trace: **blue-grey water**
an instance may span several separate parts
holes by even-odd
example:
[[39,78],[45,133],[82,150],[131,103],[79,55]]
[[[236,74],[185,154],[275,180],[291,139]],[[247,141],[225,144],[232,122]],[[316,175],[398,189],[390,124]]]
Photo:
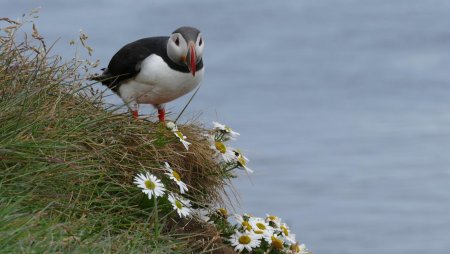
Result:
[[[279,215],[288,222],[300,241],[305,243],[315,253],[374,253],[441,254],[450,252],[450,0],[372,0],[210,1],[85,1],[0,1],[0,16],[16,17],[35,6],[42,6],[38,23],[41,33],[50,41],[61,38],[54,51],[70,57],[74,52],[68,45],[69,39],[76,37],[80,27],[90,36],[89,43],[95,49],[94,54],[105,66],[113,53],[124,44],[142,37],[168,34],[180,25],[193,25],[203,30],[206,46],[205,56],[206,74],[202,89],[188,109],[185,120],[202,111],[202,121],[208,123],[215,120],[226,123],[242,134],[236,143],[251,159],[250,167],[256,171],[250,179],[244,175],[234,182],[241,195],[241,210],[262,216],[268,213]],[[189,97],[189,95],[168,105],[177,114]]]

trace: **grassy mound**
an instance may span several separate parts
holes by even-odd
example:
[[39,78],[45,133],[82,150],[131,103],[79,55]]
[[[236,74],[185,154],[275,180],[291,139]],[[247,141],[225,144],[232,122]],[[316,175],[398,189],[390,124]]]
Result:
[[[171,132],[156,123],[131,120],[127,114],[116,114],[106,110],[98,97],[81,93],[86,83],[81,77],[78,61],[64,63],[59,56],[52,56],[35,29],[33,33],[34,39],[17,42],[16,35],[20,25],[4,18],[3,24],[9,23],[7,27],[2,28],[0,38],[0,248],[4,253],[59,252],[96,252],[196,253],[212,251],[224,251],[218,232],[213,228],[193,220],[175,220],[176,214],[161,207],[158,221],[154,221],[152,204],[133,183],[133,177],[139,172],[146,170],[157,176],[163,176],[161,166],[167,161],[181,173],[184,181],[189,187],[188,197],[196,203],[222,205],[225,194],[226,179],[212,158],[210,145],[202,134],[204,128],[193,124],[178,127],[193,142],[188,152]],[[177,189],[175,184],[167,183],[168,188]]]

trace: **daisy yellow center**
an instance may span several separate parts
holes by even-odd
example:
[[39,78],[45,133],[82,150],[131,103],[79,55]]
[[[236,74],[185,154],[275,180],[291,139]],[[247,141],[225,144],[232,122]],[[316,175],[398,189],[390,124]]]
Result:
[[290,250],[294,252],[300,252],[300,248],[298,244],[293,244],[290,246]]
[[172,174],[178,182],[179,181],[181,180],[181,176],[177,173],[179,172],[173,171]]
[[152,190],[154,190],[156,188],[156,184],[153,182],[149,180],[146,180],[144,183],[146,188]]
[[228,215],[228,211],[224,208],[219,208],[218,211],[225,217],[229,216]]
[[281,228],[285,236],[288,236],[289,234],[289,233],[288,229],[284,226],[279,227]]
[[244,221],[243,220],[242,225],[246,230],[251,230],[252,228],[252,227],[249,223],[248,221]]
[[261,230],[255,230],[254,233],[257,234],[262,234],[265,232]]
[[216,149],[221,153],[224,154],[226,151],[227,150],[225,145],[221,142],[220,141],[216,141],[215,144]]
[[251,242],[251,238],[247,235],[244,235],[240,236],[238,240],[240,244],[244,244],[246,245],[250,243]]
[[238,162],[241,166],[245,166],[246,164],[246,162],[244,158],[242,157],[244,156],[239,156],[237,160],[238,160]]
[[256,222],[256,225],[259,229],[264,230],[266,229],[266,226],[262,223],[258,222],[257,224]]
[[283,248],[283,242],[279,239],[273,236],[271,237],[272,243],[271,242],[272,246],[279,250],[282,250]]
[[277,220],[277,216],[269,215],[268,218],[270,220],[274,220],[272,221]]
[[183,207],[182,203],[177,200],[175,201],[175,205],[178,209],[182,209]]
[[175,132],[176,136],[181,139],[183,140],[184,138],[183,134],[179,131]]

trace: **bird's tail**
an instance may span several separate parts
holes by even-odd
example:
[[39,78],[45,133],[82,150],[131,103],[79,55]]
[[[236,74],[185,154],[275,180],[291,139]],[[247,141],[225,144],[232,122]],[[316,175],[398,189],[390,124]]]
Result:
[[95,81],[99,82],[108,87],[115,92],[117,92],[118,85],[117,83],[118,77],[110,74],[107,68],[102,68],[104,69],[100,69],[104,72],[101,74],[95,74],[87,78],[91,81]]
[[103,73],[101,74],[95,74],[89,77],[88,76],[88,80],[93,81],[98,81],[104,83],[104,81],[105,81],[112,77],[109,74],[108,70],[106,68],[102,68]]

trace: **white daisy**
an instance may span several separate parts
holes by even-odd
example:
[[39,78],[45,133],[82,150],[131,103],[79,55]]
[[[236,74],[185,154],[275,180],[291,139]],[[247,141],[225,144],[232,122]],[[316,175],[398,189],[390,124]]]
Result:
[[245,213],[241,216],[244,218],[248,220],[249,219],[254,216],[252,215],[254,214]]
[[225,125],[221,124],[217,122],[213,122],[214,128],[215,131],[218,132],[218,133],[220,140],[225,140],[223,141],[230,140],[235,140],[237,136],[241,135],[240,134],[234,131],[229,127]]
[[174,210],[176,210],[178,214],[180,217],[181,218],[189,216],[191,213],[191,205],[189,200],[185,199],[180,196],[172,194],[170,194],[169,193],[168,198],[172,205]]
[[296,235],[291,233],[289,228],[286,223],[282,223],[279,229],[280,229],[281,233],[284,238],[285,239],[292,244],[295,243],[296,243]]
[[260,244],[260,240],[256,237],[254,233],[246,231],[247,232],[242,233],[238,231],[235,231],[235,234],[232,235],[229,240],[230,240],[231,244],[234,248],[235,251],[241,252],[245,249],[249,252],[251,252],[253,248],[257,248]]
[[183,182],[181,181],[181,177],[179,173],[178,172],[173,170],[167,162],[165,162],[165,168],[168,172],[164,174],[170,177],[170,179],[171,179],[176,182],[180,189],[180,193],[184,194],[187,190],[188,191],[187,185]]
[[272,235],[271,238],[271,246],[280,251],[284,249],[284,241],[280,238],[275,235]]
[[272,237],[274,233],[273,229],[269,229],[265,230],[255,230],[253,231],[256,236],[260,239],[264,240],[269,244],[273,243],[272,242]]
[[268,223],[264,221],[264,219],[257,217],[252,217],[248,220],[254,230],[258,229],[262,230],[266,230],[267,229],[272,227],[268,224]]
[[147,172],[144,174],[139,174],[134,178],[134,182],[138,187],[142,188],[142,192],[143,192],[148,195],[148,198],[151,199],[153,195],[156,198],[162,196],[165,192],[165,188],[162,182],[155,176]]
[[180,142],[184,145],[185,148],[188,152],[189,146],[191,143],[187,141],[186,140],[187,137],[183,135],[180,131],[179,132],[178,130],[173,132],[175,136],[179,138]]
[[252,229],[252,227],[248,221],[248,220],[250,217],[245,214],[243,216],[236,214],[232,217],[234,217],[236,221],[240,224],[243,230],[247,231],[251,231]]
[[248,221],[251,227],[253,232],[260,238],[258,239],[263,239],[270,244],[273,240],[271,238],[274,232],[274,230],[268,223],[264,221],[264,219],[256,217],[250,217]]
[[307,249],[305,244],[302,244],[299,246],[300,252],[298,253],[303,254],[311,254],[311,252]]
[[222,161],[227,163],[236,162],[236,156],[232,148],[227,147],[224,143],[220,141],[216,141],[213,137],[209,136],[209,140],[211,143],[211,148],[215,153],[216,158],[218,162],[222,162]]
[[305,244],[298,245],[300,244],[296,243],[295,244],[291,244],[291,245],[288,252],[290,254],[311,254],[311,252],[306,248]]
[[266,214],[266,219],[264,220],[270,224],[268,225],[270,225],[275,228],[279,228],[281,224],[281,219],[279,217],[272,215]]
[[217,211],[222,217],[227,218],[228,218],[228,212],[226,208],[218,208]]
[[237,163],[239,167],[243,168],[247,173],[253,173],[254,171],[246,166],[246,165],[249,160],[247,157],[245,157],[239,149],[233,149],[233,152],[235,156],[236,163]]
[[168,122],[166,123],[166,127],[169,131],[170,129],[174,134],[180,141],[184,146],[186,149],[187,151],[189,148],[189,146],[191,143],[187,141],[186,140],[187,137],[182,134],[178,129],[177,125],[173,122]]

